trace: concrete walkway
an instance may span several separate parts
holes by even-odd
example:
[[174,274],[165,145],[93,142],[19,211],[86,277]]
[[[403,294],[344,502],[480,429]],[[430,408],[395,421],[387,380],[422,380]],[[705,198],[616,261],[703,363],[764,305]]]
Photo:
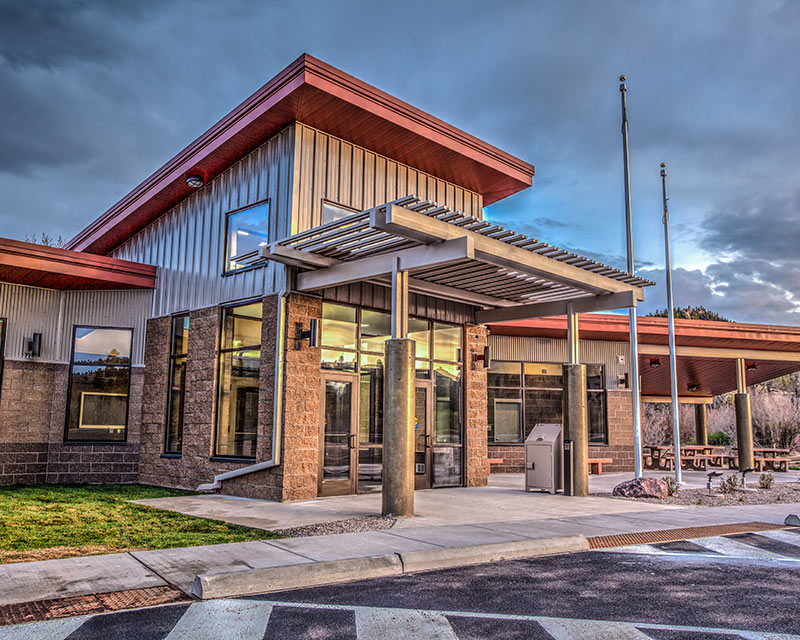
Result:
[[[415,518],[398,521],[394,528],[467,524],[522,520],[540,520],[573,516],[591,516],[640,512],[662,511],[682,508],[678,506],[645,503],[594,496],[584,498],[568,497],[540,492],[524,492],[524,474],[493,474],[487,487],[434,489],[415,492]],[[199,517],[223,520],[230,523],[268,530],[281,529],[358,517],[379,515],[381,511],[381,495],[376,493],[315,499],[310,501],[286,503],[221,495],[202,495],[140,500],[142,504]],[[615,473],[590,476],[590,490],[594,493],[610,493],[615,485],[631,478],[631,474]],[[706,473],[686,471],[683,475],[684,487],[689,488],[705,487]],[[774,474],[778,482],[797,480],[797,473]],[[665,473],[647,472],[648,476],[663,477]]]
[[[593,536],[659,530],[671,528],[756,521],[782,524],[787,514],[800,512],[799,504],[699,508],[669,508],[630,510],[623,513],[585,513],[579,516],[569,515],[566,503],[558,517],[538,517],[489,522],[485,521],[437,526],[421,526],[421,520],[413,519],[389,530],[292,539],[247,542],[13,564],[0,566],[0,605],[113,591],[170,585],[190,594],[195,576],[296,566],[359,558],[433,550],[455,549],[528,540],[561,538],[574,535]],[[360,573],[354,572],[351,579],[357,579]]]

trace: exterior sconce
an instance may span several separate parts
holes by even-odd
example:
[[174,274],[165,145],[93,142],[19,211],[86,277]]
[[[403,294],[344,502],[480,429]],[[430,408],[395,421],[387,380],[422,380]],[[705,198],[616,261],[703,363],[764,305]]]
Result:
[[655,357],[657,358],[650,358],[649,362],[649,366],[652,368],[656,368],[660,367],[660,358]]
[[746,371],[753,371],[757,369],[757,364],[754,362],[747,362],[746,365]]
[[205,182],[203,177],[198,175],[191,175],[186,178],[186,184],[191,188],[196,189],[204,186]]
[[42,333],[34,333],[31,338],[25,340],[25,347],[23,355],[28,358],[35,358],[40,356],[41,350],[41,345]]
[[319,344],[319,320],[313,317],[310,321],[310,328],[306,330],[303,329],[303,325],[299,322],[295,324],[296,329],[295,342],[295,349],[298,350],[302,348],[302,340],[308,340],[308,346],[311,348],[316,348]]
[[491,364],[490,346],[485,346],[482,353],[473,353],[473,363],[482,362],[485,369],[490,368]]

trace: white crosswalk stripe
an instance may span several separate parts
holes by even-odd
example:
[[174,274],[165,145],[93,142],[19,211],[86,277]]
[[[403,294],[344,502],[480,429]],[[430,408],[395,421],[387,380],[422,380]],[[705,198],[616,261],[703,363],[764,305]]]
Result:
[[786,557],[779,554],[756,547],[739,541],[724,537],[718,536],[713,537],[702,538],[690,540],[693,543],[726,556],[736,557],[759,558],[770,558],[777,559]]
[[791,531],[777,530],[767,531],[760,532],[757,534],[771,539],[777,541],[800,547],[800,534],[789,532]]
[[633,625],[627,623],[553,618],[540,618],[536,621],[556,640],[652,640],[649,636],[636,629]]
[[168,635],[165,640],[218,640],[222,638],[229,640],[263,640],[272,610],[271,604],[258,601],[238,600],[223,600],[205,601],[191,605]]
[[402,640],[459,640],[447,619],[441,613],[406,609],[360,608],[355,611],[356,630],[358,639]]
[[0,640],[40,640],[44,639],[51,640],[62,640],[79,628],[92,616],[80,616],[72,618],[68,618],[23,624],[14,626],[0,627]]

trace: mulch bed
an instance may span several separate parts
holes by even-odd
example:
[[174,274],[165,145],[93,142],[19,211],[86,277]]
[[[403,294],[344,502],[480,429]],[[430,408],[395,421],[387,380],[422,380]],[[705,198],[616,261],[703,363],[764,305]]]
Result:
[[[713,488],[710,492],[706,489],[689,489],[679,490],[677,494],[664,499],[646,498],[625,498],[614,496],[614,499],[629,500],[659,504],[666,504],[692,506],[725,506],[794,503],[800,502],[800,482],[790,482],[774,483],[771,489],[762,489],[758,487],[758,477],[748,478],[748,489],[730,494],[723,494],[719,488],[719,479],[714,480]],[[604,494],[607,498],[611,494]]]
[[364,516],[329,522],[274,530],[274,532],[290,537],[305,537],[358,532],[390,529],[396,522],[396,518],[379,516]]

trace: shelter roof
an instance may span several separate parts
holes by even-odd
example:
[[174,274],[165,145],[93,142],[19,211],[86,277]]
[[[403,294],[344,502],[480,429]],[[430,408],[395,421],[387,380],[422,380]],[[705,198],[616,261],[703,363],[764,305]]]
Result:
[[63,290],[155,288],[156,267],[112,258],[8,239],[0,238],[0,282]]
[[73,238],[67,246],[71,249],[103,254],[110,251],[192,192],[185,182],[189,175],[202,175],[207,182],[293,121],[302,122],[481,194],[486,206],[532,185],[533,166],[473,136],[307,54],[303,54]]

